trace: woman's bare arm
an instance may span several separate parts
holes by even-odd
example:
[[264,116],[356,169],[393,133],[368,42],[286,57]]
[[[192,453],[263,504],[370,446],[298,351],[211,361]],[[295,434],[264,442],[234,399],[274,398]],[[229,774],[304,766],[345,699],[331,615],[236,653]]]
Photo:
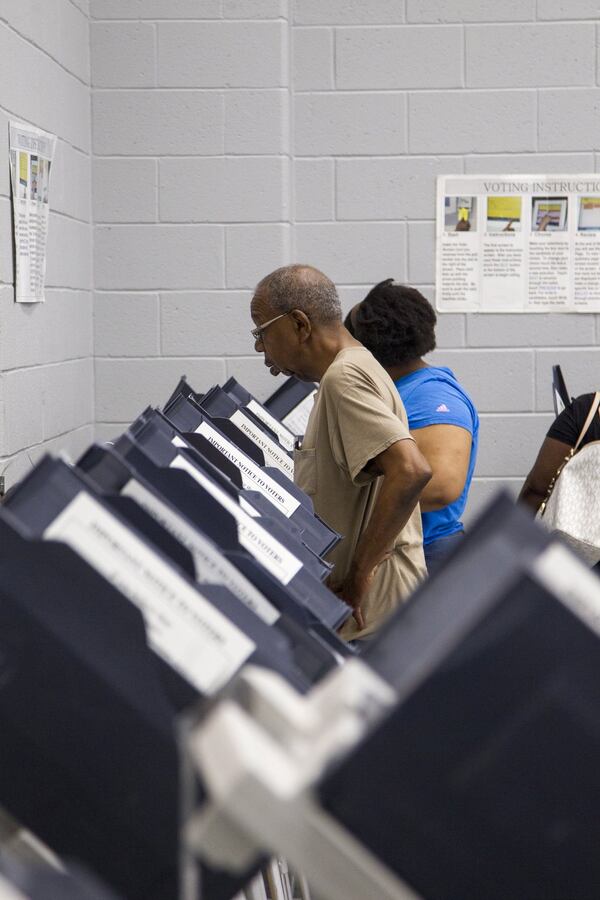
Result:
[[549,485],[559,467],[570,454],[571,446],[554,438],[546,437],[540,448],[537,458],[522,487],[518,500],[536,513],[546,497]]
[[431,467],[433,477],[425,486],[419,499],[422,513],[442,508],[455,501],[461,494],[464,488],[468,472],[472,441],[471,434],[465,428],[448,424],[437,424],[411,431],[419,449]]

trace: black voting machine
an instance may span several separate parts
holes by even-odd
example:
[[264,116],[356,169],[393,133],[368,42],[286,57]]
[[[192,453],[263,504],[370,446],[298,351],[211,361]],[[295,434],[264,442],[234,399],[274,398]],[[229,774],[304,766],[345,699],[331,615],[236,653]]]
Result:
[[[493,505],[442,573],[428,581],[366,651],[364,660],[405,698],[355,752],[324,779],[319,788],[321,802],[389,866],[423,896],[442,900],[488,898],[597,898],[600,886],[600,860],[598,856],[600,783],[596,762],[600,748],[600,642],[600,582],[505,497]],[[368,769],[378,772],[376,781],[358,775]],[[367,802],[377,793],[377,805]]]
[[[210,698],[248,659],[277,670],[303,692],[345,658],[349,651],[333,631],[348,616],[348,609],[321,584],[330,569],[301,539],[304,531],[273,510],[273,521],[253,508],[272,510],[261,495],[242,491],[222,472],[188,444],[182,449],[172,442],[184,436],[157,414],[173,456],[153,462],[151,452],[166,445],[150,441],[142,416],[113,448],[91,447],[76,467],[46,457],[7,497],[1,513],[4,612],[33,634],[19,648],[25,656],[10,690],[2,692],[6,762],[0,773],[0,794],[7,809],[60,853],[81,858],[126,897],[178,898],[181,889],[178,874],[179,786],[175,716],[199,697]],[[203,879],[207,896],[230,897],[247,882],[250,872],[236,878],[204,869]],[[340,537],[320,523],[316,529],[331,547]],[[36,715],[17,701],[32,693],[37,697]],[[184,459],[188,469],[169,465],[175,460]],[[5,630],[9,634],[17,628],[10,617]],[[200,484],[189,475],[202,472]]]
[[[357,695],[354,722],[364,716],[364,736],[349,745],[331,729],[331,750],[322,756],[318,773],[309,755],[296,754],[285,820],[277,805],[280,784],[266,767],[255,772],[247,748],[231,747],[228,765],[244,789],[268,811],[261,821],[251,821],[232,790],[211,791],[217,752],[226,753],[224,739],[235,731],[217,707],[197,728],[191,756],[208,782],[209,807],[201,808],[191,836],[198,856],[228,847],[223,822],[244,833],[249,845],[285,853],[322,895],[335,900],[358,900],[369,895],[392,900],[420,897],[435,900],[517,898],[521,900],[591,900],[599,895],[600,865],[598,857],[600,782],[598,772],[600,689],[600,585],[596,575],[535,524],[506,497],[497,499],[445,565],[400,608],[361,656],[334,675],[340,704],[351,705],[352,692]],[[314,731],[328,732],[330,708],[310,695],[302,701],[287,697],[293,712],[288,719],[280,707],[276,725],[259,711],[278,697],[272,681],[247,675],[234,698],[237,728],[245,735],[248,721],[256,727],[256,747],[276,755],[303,735],[296,723],[305,704],[318,721]],[[220,823],[220,836],[211,829],[213,819]],[[248,783],[241,779],[246,759]],[[361,697],[361,677],[368,685]]]
[[[181,830],[192,803],[201,809],[212,793],[201,772],[183,804],[178,736],[189,709],[201,724],[233,690],[245,666],[261,666],[309,702],[312,692],[355,662],[353,652],[335,634],[350,610],[325,587],[328,551],[342,538],[315,515],[310,502],[289,480],[293,450],[316,389],[290,378],[264,406],[233,379],[200,395],[183,378],[161,411],[148,408],[108,446],[94,445],[73,465],[46,457],[5,499],[0,520],[0,805],[65,860],[78,860],[98,879],[97,895],[149,900],[233,900],[277,848],[266,844],[237,872],[200,857],[197,886],[184,885]],[[370,852],[379,865],[423,898],[597,898],[600,894],[600,865],[595,854],[600,786],[595,764],[600,741],[600,646],[595,622],[600,619],[600,601],[594,575],[569,597],[563,566],[552,557],[553,541],[504,500],[492,507],[437,577],[426,583],[367,648],[360,661],[394,692],[393,706],[350,747],[334,755],[310,788],[321,809]],[[97,896],[75,882],[73,897]],[[577,583],[581,570],[573,559],[573,578]]]

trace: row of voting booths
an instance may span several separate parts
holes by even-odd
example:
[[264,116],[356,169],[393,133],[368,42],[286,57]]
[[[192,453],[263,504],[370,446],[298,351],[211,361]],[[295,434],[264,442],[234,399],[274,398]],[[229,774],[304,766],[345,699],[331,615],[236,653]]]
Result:
[[263,405],[234,379],[201,393],[183,377],[161,409],[148,408],[108,445],[93,444],[76,462],[47,456],[9,493],[0,509],[0,809],[31,838],[27,851],[0,838],[0,898],[115,900],[297,900],[407,900],[412,897],[439,900],[596,900],[600,893],[600,774],[600,584],[593,573],[503,496],[492,503],[448,562],[399,609],[359,657],[337,634],[351,609],[327,589],[328,553],[343,538],[315,514],[310,498],[293,484],[293,450],[304,429],[316,387],[290,379]]

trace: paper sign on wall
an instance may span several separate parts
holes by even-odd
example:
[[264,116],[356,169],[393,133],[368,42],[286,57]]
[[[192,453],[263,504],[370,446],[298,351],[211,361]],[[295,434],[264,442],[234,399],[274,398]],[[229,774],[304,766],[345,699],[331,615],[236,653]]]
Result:
[[443,312],[600,312],[600,175],[518,175],[442,176],[438,177],[436,242],[437,256],[436,285],[437,309]]
[[45,301],[44,289],[49,211],[49,183],[56,142],[56,137],[31,126],[11,121],[9,128],[9,150],[12,190],[16,269],[15,276],[15,298],[17,302],[30,303]]

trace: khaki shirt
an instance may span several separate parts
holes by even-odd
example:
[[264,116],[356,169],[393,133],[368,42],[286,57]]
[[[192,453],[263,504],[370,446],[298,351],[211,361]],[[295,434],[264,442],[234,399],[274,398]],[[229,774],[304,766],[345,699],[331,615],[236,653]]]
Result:
[[[395,385],[370,352],[363,347],[352,346],[341,350],[322,378],[308,423],[301,450],[295,452],[295,483],[311,496],[316,512],[333,528],[345,537],[327,558],[336,565],[331,579],[334,584],[340,583],[348,572],[358,542],[370,519],[380,484],[380,477],[364,471],[368,462],[399,440],[410,440],[406,413]],[[348,640],[373,633],[394,609],[409,596],[426,574],[422,543],[420,508],[418,503],[407,523],[398,535],[391,555],[378,566],[370,589],[362,606],[366,627],[360,632],[353,617],[345,623],[341,635]]]

